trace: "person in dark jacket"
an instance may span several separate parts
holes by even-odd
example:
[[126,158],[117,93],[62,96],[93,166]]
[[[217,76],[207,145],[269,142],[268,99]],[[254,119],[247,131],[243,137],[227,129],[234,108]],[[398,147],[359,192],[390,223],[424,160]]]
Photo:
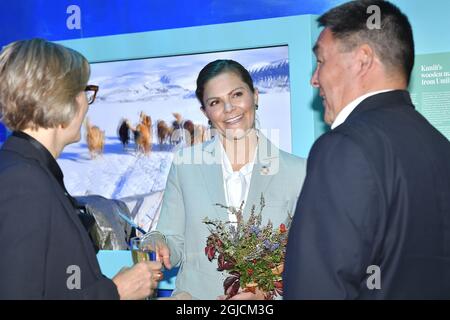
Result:
[[312,86],[318,88],[325,110],[325,120],[332,128],[315,142],[308,157],[306,178],[297,205],[288,239],[284,279],[285,299],[450,299],[450,142],[415,109],[407,89],[414,62],[414,47],[412,29],[407,17],[395,6],[387,1],[362,0],[349,2],[330,10],[318,19],[323,28],[314,49],[317,60],[317,67],[311,79]]
[[90,70],[87,60],[78,52],[41,39],[32,39],[13,43],[5,47],[0,55],[0,109],[1,119],[13,132],[0,149],[0,251],[2,255],[0,262],[0,299],[142,299],[152,294],[160,277],[161,262],[142,262],[120,272],[111,280],[102,275],[92,243],[77,213],[76,205],[64,186],[62,171],[55,160],[66,145],[80,140],[80,129],[89,105],[95,100],[96,86],[87,86]]

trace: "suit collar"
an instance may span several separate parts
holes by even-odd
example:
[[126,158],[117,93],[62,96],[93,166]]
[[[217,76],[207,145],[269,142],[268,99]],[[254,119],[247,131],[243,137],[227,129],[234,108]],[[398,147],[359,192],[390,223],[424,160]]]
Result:
[[373,109],[387,108],[391,108],[393,107],[397,108],[404,107],[410,107],[414,108],[414,105],[412,103],[409,92],[405,90],[395,90],[387,92],[381,93],[369,97],[364,100],[351,112],[346,121],[351,120],[359,114]]
[[[78,207],[78,203],[67,191],[64,185],[62,171],[60,176],[54,173],[55,167],[59,170],[61,170],[55,159],[53,157],[43,145],[41,149],[35,142],[30,142],[35,139],[24,133],[13,133],[2,146],[2,149],[18,154],[22,157],[27,159],[36,161],[39,165],[53,182],[54,190],[54,194],[58,199],[64,208],[67,215],[76,226],[81,236],[87,238],[88,241],[83,241],[86,250],[91,251],[93,250],[93,244],[88,237],[81,235],[86,232],[86,227],[81,219],[80,215],[75,210],[79,209]],[[89,262],[94,270],[98,270],[97,263],[90,258]],[[48,164],[49,160],[54,160],[53,169]]]
[[251,179],[249,192],[244,209],[244,217],[248,218],[251,208],[255,205],[258,209],[259,207],[261,196],[265,194],[273,178],[278,172],[280,164],[280,150],[260,132],[259,133],[257,159],[254,165]]
[[386,89],[388,90],[384,90],[372,92],[367,93],[357,98],[352,101],[341,110],[332,124],[331,127],[332,130],[341,124],[344,123],[347,118],[351,113],[360,103],[366,99],[371,96],[390,91],[394,91],[391,89]]
[[[279,169],[280,154],[280,150],[274,145],[260,132],[258,132],[258,144],[256,161],[253,168],[249,191],[244,209],[244,215],[248,215],[253,205],[259,206],[261,195],[265,192],[268,187],[270,182]],[[204,153],[204,163],[201,167],[205,183],[211,199],[214,204],[219,204],[226,205],[223,183],[223,176],[221,164],[220,140],[216,135],[213,139],[203,144],[202,148]],[[216,206],[217,215],[223,218],[227,217],[227,210]]]
[[227,211],[218,205],[226,205],[226,202],[223,185],[223,177],[220,154],[220,140],[216,135],[214,138],[206,142],[202,146],[203,154],[202,163],[200,167],[203,177],[205,185],[212,203],[215,208],[216,216],[223,219],[227,218]]

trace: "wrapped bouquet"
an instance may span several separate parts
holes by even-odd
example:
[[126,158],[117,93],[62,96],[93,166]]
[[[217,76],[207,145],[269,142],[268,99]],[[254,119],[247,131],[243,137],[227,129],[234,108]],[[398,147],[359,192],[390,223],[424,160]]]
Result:
[[275,228],[270,221],[262,227],[262,212],[265,205],[264,198],[261,194],[259,210],[253,204],[248,221],[244,221],[242,211],[243,203],[239,209],[216,204],[231,211],[237,217],[237,223],[227,222],[206,218],[202,221],[207,225],[210,232],[206,242],[205,253],[210,261],[217,259],[218,271],[225,271],[228,275],[224,282],[224,292],[228,299],[237,294],[239,290],[255,292],[257,288],[264,292],[267,299],[272,299],[278,295],[282,295],[283,291],[282,275],[287,241],[288,230],[292,217],[288,212],[287,224],[281,224]]

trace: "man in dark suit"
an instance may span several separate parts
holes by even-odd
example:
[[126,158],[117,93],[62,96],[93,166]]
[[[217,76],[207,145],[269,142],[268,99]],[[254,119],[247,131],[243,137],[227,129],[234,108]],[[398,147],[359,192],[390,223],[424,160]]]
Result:
[[[323,29],[314,48],[317,59],[317,67],[311,80],[312,85],[319,89],[325,110],[325,120],[333,129],[319,138],[312,147],[307,164],[307,174],[290,231],[287,251],[284,283],[285,299],[450,299],[450,142],[416,111],[406,90],[414,61],[414,47],[411,27],[407,18],[398,8],[386,1],[362,1],[350,2],[330,10],[318,19]],[[368,27],[373,22],[367,12],[381,12],[378,26]]]

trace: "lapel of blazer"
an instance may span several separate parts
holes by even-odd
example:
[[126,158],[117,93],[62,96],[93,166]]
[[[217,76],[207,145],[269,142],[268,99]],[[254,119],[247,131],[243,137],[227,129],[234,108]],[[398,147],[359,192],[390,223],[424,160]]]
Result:
[[38,159],[39,157],[34,150],[34,148],[30,148],[29,144],[22,141],[14,136],[10,136],[3,146],[6,149],[12,151],[21,155],[22,157],[36,161],[36,164],[40,166],[45,172],[51,181],[52,181],[53,189],[55,195],[63,206],[65,212],[60,214],[66,214],[70,220],[74,223],[82,241],[82,246],[83,246],[90,265],[92,269],[100,271],[93,247],[86,230],[69,200],[65,195],[64,190],[54,176],[46,166],[42,165]]
[[223,176],[221,163],[220,142],[217,136],[202,146],[203,155],[203,164],[200,166],[205,184],[207,190],[212,204],[214,206],[217,217],[221,219],[227,219],[228,215],[227,210],[214,204],[220,204],[226,206],[226,202],[223,185]]
[[248,196],[244,208],[244,217],[248,218],[253,205],[255,205],[258,211],[262,194],[263,196],[274,176],[279,171],[280,150],[274,145],[260,132],[258,134],[259,139],[258,144],[257,158],[253,168]]
[[394,106],[395,108],[406,107],[406,106],[414,108],[411,99],[409,92],[405,90],[392,90],[394,91],[383,92],[369,97],[362,101],[350,114],[347,119],[348,120],[355,118],[360,114],[364,112],[372,109],[391,108]]
[[79,230],[86,231],[81,221],[77,215],[69,200],[64,193],[65,192],[64,188],[60,186],[60,184],[52,173],[49,168],[43,165],[39,155],[34,148],[30,147],[30,144],[14,136],[10,136],[4,145],[4,148],[19,154],[23,157],[31,160],[35,161],[38,166],[43,169],[48,176],[52,183],[54,187],[54,193],[60,201],[65,209],[66,213]]

